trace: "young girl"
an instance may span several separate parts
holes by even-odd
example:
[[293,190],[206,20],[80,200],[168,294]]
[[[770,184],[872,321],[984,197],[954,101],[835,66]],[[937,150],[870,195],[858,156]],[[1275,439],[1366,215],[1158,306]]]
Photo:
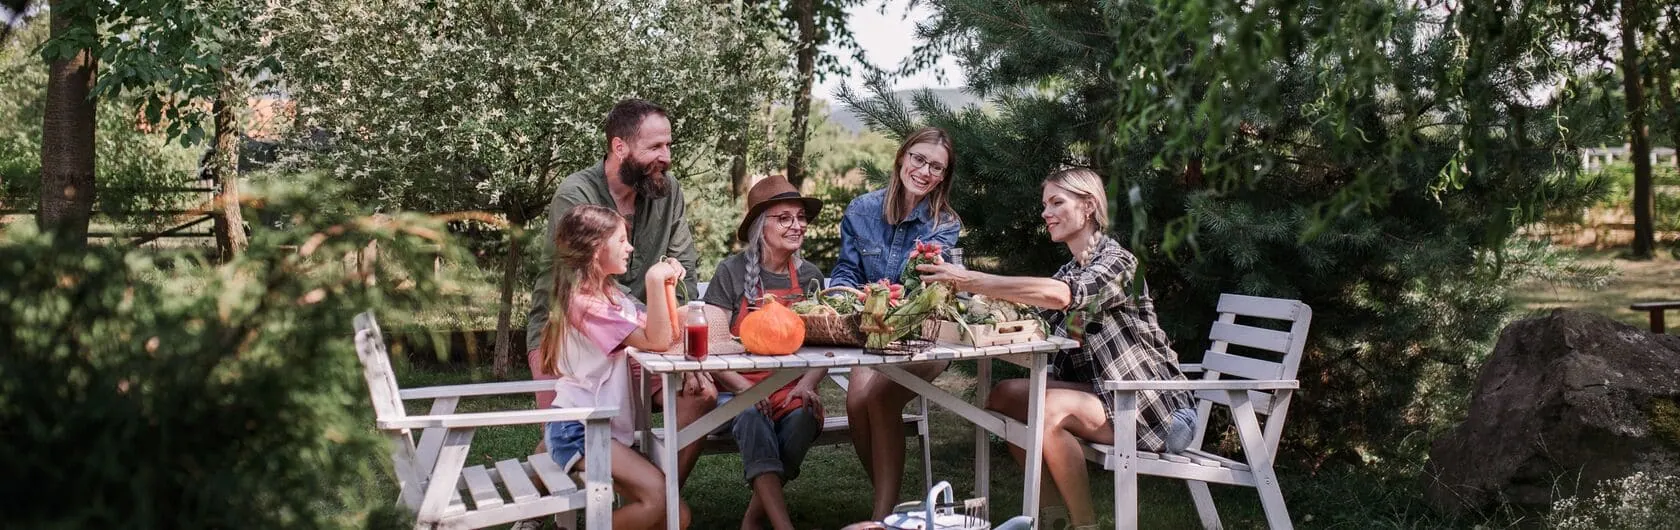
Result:
[[[661,470],[630,448],[633,428],[626,346],[649,351],[667,351],[675,340],[665,284],[682,280],[686,271],[674,260],[668,259],[652,266],[646,273],[647,311],[619,290],[612,276],[625,273],[633,247],[628,243],[625,219],[611,209],[593,205],[579,205],[567,213],[559,223],[556,238],[556,267],[553,298],[563,318],[550,318],[540,346],[542,368],[557,376],[553,408],[611,406],[622,412],[611,420],[611,475],[616,489],[625,501],[612,515],[613,528],[663,528],[666,502],[663,477]],[[580,421],[548,423],[545,432],[550,457],[567,472],[581,466],[585,432]],[[681,505],[681,527],[689,523],[689,510]]]

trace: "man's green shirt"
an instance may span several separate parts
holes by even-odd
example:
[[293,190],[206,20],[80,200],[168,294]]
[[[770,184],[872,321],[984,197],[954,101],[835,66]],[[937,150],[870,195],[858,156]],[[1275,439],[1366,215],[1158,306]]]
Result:
[[[664,257],[674,257],[686,268],[686,291],[679,289],[679,294],[695,292],[698,255],[687,219],[683,195],[674,178],[666,174],[669,195],[661,200],[639,195],[631,221],[630,240],[635,249],[630,258],[627,272],[617,278],[622,289],[638,301],[645,300],[645,275],[650,267]],[[593,204],[617,210],[617,206],[610,192],[603,163],[598,164],[570,175],[560,183],[549,206],[547,226],[541,247],[541,257],[536,286],[532,295],[527,334],[527,349],[535,349],[540,345],[544,329],[548,322],[554,278],[555,237],[560,219],[576,205]]]

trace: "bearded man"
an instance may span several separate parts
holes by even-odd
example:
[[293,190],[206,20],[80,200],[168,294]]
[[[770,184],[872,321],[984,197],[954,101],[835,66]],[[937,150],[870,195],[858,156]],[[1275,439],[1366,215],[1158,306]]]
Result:
[[[550,313],[557,224],[572,208],[585,203],[614,209],[630,222],[628,233],[633,250],[626,273],[618,276],[619,287],[635,300],[645,300],[644,276],[650,267],[668,257],[678,260],[687,271],[685,293],[695,293],[698,255],[686,217],[684,198],[676,180],[667,173],[671,165],[672,129],[666,110],[650,101],[633,98],[618,102],[605,117],[607,148],[603,161],[566,177],[559,185],[551,201],[536,287],[532,295],[527,337],[528,359],[534,379],[554,379],[553,369],[543,370],[539,348],[548,319],[560,317]],[[684,426],[715,407],[717,396],[714,383],[704,375],[685,376],[676,414],[678,425]],[[699,455],[700,444],[694,444],[680,451],[679,481],[686,479]],[[656,412],[661,407],[659,378],[652,378],[649,400]],[[537,394],[537,407],[551,407],[555,392],[542,392]],[[547,453],[541,442],[536,454]],[[633,374],[641,369],[632,362]]]

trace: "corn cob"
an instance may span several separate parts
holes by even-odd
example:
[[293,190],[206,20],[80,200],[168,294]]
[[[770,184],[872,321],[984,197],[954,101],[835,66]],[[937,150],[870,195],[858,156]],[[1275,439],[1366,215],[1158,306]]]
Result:
[[909,301],[880,313],[876,313],[869,311],[875,298],[871,293],[871,302],[866,302],[865,315],[865,324],[859,328],[867,332],[865,348],[870,349],[882,349],[892,342],[903,338],[912,332],[921,328],[921,324],[939,308],[947,304],[950,296],[949,286],[942,283],[928,285],[916,293]]

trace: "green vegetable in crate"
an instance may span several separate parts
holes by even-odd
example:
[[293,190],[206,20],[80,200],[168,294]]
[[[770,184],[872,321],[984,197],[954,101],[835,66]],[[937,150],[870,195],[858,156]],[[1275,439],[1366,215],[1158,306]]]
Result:
[[918,291],[924,286],[920,279],[921,273],[916,269],[917,265],[934,263],[943,250],[939,243],[924,243],[918,240],[901,272],[900,283],[904,285],[906,290],[912,292]]
[[949,286],[942,283],[934,283],[918,291],[907,301],[895,307],[889,307],[887,303],[888,290],[871,286],[865,306],[863,321],[859,328],[866,333],[865,348],[877,350],[887,347],[891,342],[899,340],[920,329],[923,322],[936,313],[937,309],[949,304],[951,293]]

